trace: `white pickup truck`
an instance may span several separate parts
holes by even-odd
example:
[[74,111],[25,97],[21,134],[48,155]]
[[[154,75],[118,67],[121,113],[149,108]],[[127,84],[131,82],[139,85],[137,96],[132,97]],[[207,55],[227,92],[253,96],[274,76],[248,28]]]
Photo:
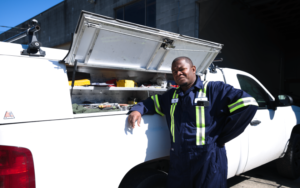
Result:
[[[169,131],[164,118],[157,115],[143,115],[141,126],[133,130],[127,124],[127,110],[120,110],[109,112],[83,113],[73,113],[72,103],[82,104],[85,100],[99,103],[107,101],[117,103],[127,103],[129,96],[142,100],[155,93],[162,93],[168,89],[162,87],[158,88],[140,87],[129,88],[125,87],[69,86],[67,72],[73,73],[75,78],[78,72],[90,74],[90,82],[104,82],[110,79],[130,79],[142,84],[158,74],[163,74],[168,80],[172,79],[170,66],[173,59],[180,55],[189,56],[197,67],[197,74],[204,80],[224,82],[247,92],[257,100],[259,108],[253,120],[242,134],[226,144],[228,163],[228,178],[252,169],[276,159],[279,173],[290,178],[298,178],[300,170],[300,108],[292,105],[292,99],[288,96],[282,95],[275,99],[257,79],[245,72],[227,68],[217,68],[211,64],[222,47],[220,44],[193,38],[130,23],[82,11],[75,33],[70,51],[47,48],[30,51],[28,46],[3,42],[0,42],[0,78],[1,82],[0,103],[0,138],[0,187],[10,188],[21,187],[31,188],[76,187],[111,187],[130,188],[163,187],[168,171],[168,159],[170,146]],[[65,61],[61,61],[66,56]]]

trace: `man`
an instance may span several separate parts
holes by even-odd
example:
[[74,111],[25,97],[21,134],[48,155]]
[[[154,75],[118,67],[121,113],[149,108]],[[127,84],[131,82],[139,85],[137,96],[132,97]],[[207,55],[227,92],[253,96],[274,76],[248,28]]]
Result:
[[241,134],[250,122],[255,114],[258,106],[254,98],[242,90],[234,89],[233,87],[222,82],[203,82],[196,74],[196,68],[188,57],[178,57],[172,63],[172,72],[175,82],[181,87],[169,90],[162,95],[155,95],[136,105],[132,108],[128,117],[128,121],[133,128],[135,127],[135,121],[140,127],[141,115],[158,113],[159,114],[165,116],[170,130],[171,145],[170,158],[170,167],[168,177],[168,188],[187,188],[191,187],[202,188],[212,188],[227,187],[227,159],[224,144]]

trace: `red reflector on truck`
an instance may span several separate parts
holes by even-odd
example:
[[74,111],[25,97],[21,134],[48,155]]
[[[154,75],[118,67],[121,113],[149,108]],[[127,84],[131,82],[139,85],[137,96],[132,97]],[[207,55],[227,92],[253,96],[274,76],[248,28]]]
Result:
[[32,155],[29,149],[19,147],[5,146],[0,146],[0,188],[35,188],[35,182],[34,167]]

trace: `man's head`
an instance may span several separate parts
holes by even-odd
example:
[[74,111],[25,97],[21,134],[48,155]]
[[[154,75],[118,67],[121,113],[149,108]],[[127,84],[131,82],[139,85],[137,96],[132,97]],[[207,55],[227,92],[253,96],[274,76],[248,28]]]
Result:
[[194,83],[196,79],[196,68],[193,64],[190,58],[182,56],[183,57],[178,57],[172,61],[172,71],[173,77],[176,83],[182,87],[187,87],[187,89],[191,87]]

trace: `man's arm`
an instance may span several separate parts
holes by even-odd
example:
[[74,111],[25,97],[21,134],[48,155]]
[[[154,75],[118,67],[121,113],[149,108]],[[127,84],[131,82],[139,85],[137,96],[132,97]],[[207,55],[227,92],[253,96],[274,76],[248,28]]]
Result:
[[133,106],[129,112],[128,121],[132,128],[136,127],[135,126],[135,122],[137,121],[138,126],[140,126],[141,116],[145,114],[154,114],[156,113],[162,116],[164,116],[164,110],[165,100],[166,102],[169,95],[170,90],[161,95],[156,95],[152,96],[141,102]]
[[145,100],[133,106],[129,112],[130,113],[128,117],[128,121],[132,128],[135,128],[135,123],[137,120],[137,125],[140,126],[141,116],[145,114],[153,114],[155,113],[153,107],[154,109],[154,102],[150,97]]
[[239,109],[229,115],[228,116],[225,121],[222,131],[217,141],[218,144],[223,145],[243,133],[246,128],[249,124],[253,118],[257,110],[257,106],[250,105]]
[[218,145],[223,145],[236,137],[242,133],[246,128],[253,118],[257,110],[258,105],[254,98],[242,90],[236,89],[229,85],[222,83],[217,83],[218,87],[221,101],[220,102],[222,111],[226,117],[223,125],[221,125],[222,131],[217,141]]

